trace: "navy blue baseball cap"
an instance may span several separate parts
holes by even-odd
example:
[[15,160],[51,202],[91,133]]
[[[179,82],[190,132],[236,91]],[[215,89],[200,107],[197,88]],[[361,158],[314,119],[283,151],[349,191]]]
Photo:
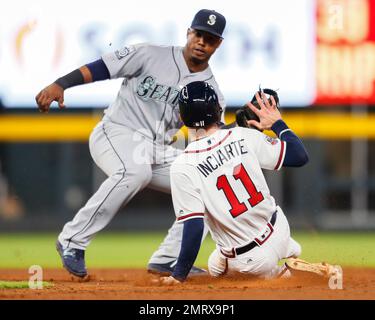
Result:
[[191,24],[191,28],[193,29],[205,31],[218,37],[223,38],[222,35],[225,28],[226,22],[225,17],[221,14],[213,10],[203,9],[198,11],[193,20]]

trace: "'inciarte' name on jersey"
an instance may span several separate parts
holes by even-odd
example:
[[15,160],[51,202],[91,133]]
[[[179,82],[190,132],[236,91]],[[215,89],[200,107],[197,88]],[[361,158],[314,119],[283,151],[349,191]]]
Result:
[[138,85],[137,90],[137,95],[144,100],[148,100],[151,99],[162,102],[167,103],[173,106],[177,105],[179,90],[173,87],[160,84],[156,83],[155,77],[150,76],[145,76]]
[[209,155],[205,160],[198,164],[197,168],[204,177],[208,177],[210,173],[211,173],[220,167],[225,163],[228,162],[237,157],[249,153],[245,148],[244,143],[244,139],[234,141],[224,145],[219,148],[214,152]]

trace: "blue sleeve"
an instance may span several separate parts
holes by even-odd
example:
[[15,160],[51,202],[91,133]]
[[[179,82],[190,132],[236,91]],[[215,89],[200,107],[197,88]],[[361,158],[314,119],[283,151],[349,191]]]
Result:
[[195,218],[184,222],[183,234],[180,253],[172,276],[176,279],[180,281],[184,281],[188,275],[195,261],[199,251],[202,239],[204,227],[204,220],[201,218]]
[[98,81],[110,79],[110,75],[109,71],[107,67],[102,59],[99,59],[86,65],[92,74],[93,82]]
[[286,151],[283,164],[284,167],[299,167],[304,165],[308,162],[309,158],[308,159],[308,154],[301,140],[291,131],[283,120],[277,120],[273,125],[271,129],[275,132],[279,139],[286,142]]

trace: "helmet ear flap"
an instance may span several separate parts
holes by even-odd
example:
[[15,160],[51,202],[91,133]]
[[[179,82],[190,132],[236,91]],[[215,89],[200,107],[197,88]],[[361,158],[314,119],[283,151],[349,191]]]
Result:
[[221,122],[222,115],[223,111],[223,109],[219,103],[218,104],[218,112],[217,116],[218,120],[217,118],[217,123],[220,124]]

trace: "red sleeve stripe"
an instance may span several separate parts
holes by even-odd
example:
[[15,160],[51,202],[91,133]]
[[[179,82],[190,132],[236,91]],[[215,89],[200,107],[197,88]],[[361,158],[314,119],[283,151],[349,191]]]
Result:
[[285,142],[281,140],[281,146],[279,158],[277,163],[274,169],[275,170],[279,170],[281,167],[282,166],[285,155]]
[[178,217],[177,220],[180,221],[190,218],[196,217],[196,218],[200,217],[198,218],[202,218],[204,217],[204,213],[190,213],[192,214],[188,214],[183,216]]

